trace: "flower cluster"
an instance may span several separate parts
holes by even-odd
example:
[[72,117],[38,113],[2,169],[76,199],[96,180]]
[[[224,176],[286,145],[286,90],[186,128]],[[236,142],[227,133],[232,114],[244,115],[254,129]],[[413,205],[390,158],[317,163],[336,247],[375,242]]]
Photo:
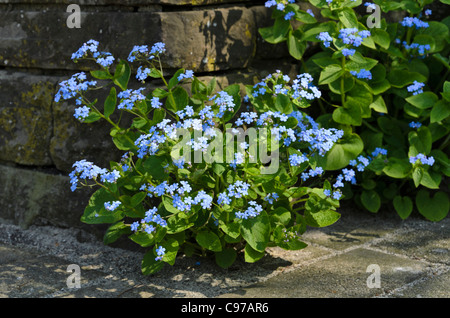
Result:
[[228,205],[232,202],[232,198],[240,198],[244,197],[249,194],[248,193],[248,189],[250,188],[250,184],[247,183],[239,180],[238,179],[235,183],[231,184],[227,187],[227,191],[223,192],[218,195],[217,203],[220,205],[224,205],[224,204]]
[[409,127],[412,128],[419,128],[423,125],[419,122],[415,122],[413,121],[409,123]]
[[131,229],[133,232],[142,231],[147,233],[150,234],[156,231],[156,226],[166,227],[167,226],[167,222],[157,213],[158,211],[156,207],[154,207],[145,212],[145,216],[140,222],[136,221],[131,224]]
[[154,259],[157,261],[162,260],[162,259],[165,254],[165,250],[166,251],[164,247],[160,246],[156,249],[157,257]]
[[[92,86],[94,86],[98,83],[95,81],[86,81],[86,75],[83,71],[75,74],[69,79],[63,81],[59,83],[60,88],[55,95],[54,100],[55,102],[59,102],[61,99],[66,100],[70,99],[77,96],[80,92],[86,91]],[[81,104],[81,102],[78,98],[77,104]]]
[[179,80],[177,81],[182,81],[184,79],[193,79],[194,73],[192,70],[186,70],[185,72],[180,74],[177,79]]
[[320,32],[317,36],[316,38],[321,41],[322,41],[324,46],[328,48],[330,46],[330,42],[334,40],[333,39],[328,32]]
[[358,31],[358,29],[356,28],[344,28],[339,31],[339,35],[338,38],[342,40],[344,44],[351,45],[355,47],[359,47],[362,43],[363,39],[368,37],[371,35],[370,31],[366,30]]
[[273,202],[277,200],[279,197],[279,195],[275,192],[271,193],[270,193],[265,196],[263,200],[268,202],[269,204],[273,204]]
[[431,166],[434,164],[435,160],[433,156],[431,156],[427,157],[427,156],[421,153],[419,153],[419,154],[415,156],[411,156],[408,161],[412,164],[416,164],[418,160],[422,165],[427,165]]
[[420,82],[414,81],[413,84],[412,84],[407,87],[407,91],[413,93],[413,95],[417,95],[418,94],[423,93],[423,88],[425,85],[425,84]]
[[88,117],[90,111],[89,107],[85,106],[80,107],[76,108],[74,113],[74,117],[80,121],[83,122],[86,117]]
[[85,180],[89,179],[92,180],[96,180],[100,177],[101,182],[115,183],[120,176],[120,172],[114,169],[114,170],[110,172],[105,168],[101,168],[90,162],[85,159],[78,161],[73,164],[74,170],[69,174],[71,186],[71,190],[75,192],[79,179]]
[[404,19],[400,22],[402,26],[407,27],[411,27],[415,26],[416,29],[423,28],[428,28],[429,26],[430,25],[426,22],[420,20],[419,18],[415,17],[404,17]]
[[86,58],[91,54],[98,64],[105,68],[106,68],[113,64],[115,59],[110,52],[98,52],[98,46],[99,42],[92,39],[82,45],[76,52],[72,54],[72,60],[76,60],[82,58]]
[[139,45],[134,46],[130,53],[129,52],[128,60],[129,62],[133,62],[137,60],[137,59],[150,61],[158,57],[166,52],[165,44],[161,42],[158,42],[154,44],[150,50],[149,49],[147,45],[143,45],[139,46]]
[[224,91],[221,91],[217,93],[217,94],[210,98],[210,100],[214,102],[215,105],[219,107],[218,113],[216,115],[217,118],[222,118],[226,110],[227,111],[233,112],[234,110],[235,104],[232,96],[228,94],[228,93]]
[[121,204],[121,201],[111,201],[109,202],[105,202],[104,205],[105,209],[109,211],[113,211],[117,209]]
[[429,51],[431,50],[431,46],[428,44],[423,44],[413,43],[409,44],[405,41],[402,42],[398,37],[395,41],[395,43],[400,44],[402,45],[405,50],[409,53],[411,57],[416,57],[424,58]]
[[257,202],[255,201],[249,201],[249,205],[247,209],[243,212],[238,211],[236,212],[235,213],[236,218],[241,219],[246,219],[255,217],[259,215],[262,210],[263,210],[261,205],[257,204]]
[[121,100],[118,106],[116,107],[119,109],[124,109],[131,110],[135,104],[136,102],[145,100],[146,97],[142,94],[142,92],[145,88],[144,89],[143,87],[136,90],[128,89],[124,91],[122,91],[117,95]]
[[354,71],[350,71],[350,75],[351,74],[359,79],[368,79],[368,80],[372,79],[372,75],[370,71],[368,70],[362,69],[358,72]]

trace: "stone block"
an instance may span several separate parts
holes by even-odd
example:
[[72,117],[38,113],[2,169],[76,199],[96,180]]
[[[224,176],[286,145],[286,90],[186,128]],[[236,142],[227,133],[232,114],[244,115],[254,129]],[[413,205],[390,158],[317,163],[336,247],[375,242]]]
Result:
[[100,42],[100,50],[111,52],[115,57],[126,59],[134,45],[151,45],[159,40],[167,44],[167,53],[163,60],[164,64],[175,69],[183,67],[199,72],[245,68],[255,53],[255,21],[251,10],[243,7],[233,7],[224,9],[193,11],[180,11],[158,12],[145,11],[139,12],[100,12],[91,11],[81,12],[81,28],[67,28],[66,21],[69,13],[58,11],[37,12],[16,10],[0,12],[0,66],[50,69],[65,69],[72,70],[87,69],[84,63],[75,64],[70,60],[71,56],[82,44],[90,39],[95,39]]
[[11,220],[16,224],[26,228],[32,225],[44,225],[46,224],[63,227],[84,227],[80,220],[92,190],[86,189],[81,189],[71,193],[70,186],[69,177],[52,173],[52,174],[34,170],[18,168],[2,165],[0,165],[0,183],[1,187],[0,196],[0,218]]
[[0,71],[0,160],[18,163],[24,165],[38,165],[43,166],[52,164],[49,148],[50,141],[52,134],[52,102],[56,80],[50,77],[33,75],[27,73]]

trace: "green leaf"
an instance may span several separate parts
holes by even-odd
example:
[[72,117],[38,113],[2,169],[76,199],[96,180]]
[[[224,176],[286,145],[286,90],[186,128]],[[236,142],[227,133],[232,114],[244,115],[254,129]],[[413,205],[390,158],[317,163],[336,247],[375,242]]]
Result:
[[188,105],[189,101],[189,95],[185,89],[179,86],[178,86],[171,92],[169,92],[169,95],[166,100],[165,107],[170,110],[174,112],[176,112],[183,109]]
[[240,228],[240,231],[243,237],[253,249],[259,252],[264,252],[270,237],[270,223],[269,218],[266,212],[262,211],[258,216],[251,218],[242,220]]
[[148,275],[156,273],[164,267],[165,263],[161,261],[157,261],[155,260],[156,256],[152,250],[146,253],[143,258],[141,265],[141,270],[143,275]]
[[131,207],[135,207],[143,201],[147,195],[145,192],[139,192],[137,193],[131,197],[130,202]]
[[333,64],[325,67],[320,74],[319,83],[319,85],[328,84],[334,81],[340,77],[344,72],[341,66],[337,64]]
[[223,223],[225,224],[221,224],[220,227],[226,234],[235,239],[239,237],[240,233],[240,227],[238,223]]
[[348,165],[349,161],[357,157],[364,149],[364,145],[362,139],[356,134],[351,134],[347,135],[344,135],[344,137],[336,143],[328,153],[323,157],[318,157],[318,164],[326,170],[336,170],[341,169]]
[[390,39],[389,34],[385,31],[379,28],[373,28],[369,31],[371,31],[371,36],[374,42],[384,49],[388,49],[390,45]]
[[215,253],[215,258],[216,262],[219,266],[223,268],[227,268],[231,266],[234,262],[236,259],[237,255],[236,251],[232,248],[227,248],[223,250]]
[[440,191],[436,192],[433,197],[430,197],[430,192],[424,189],[420,189],[416,196],[416,205],[418,209],[420,214],[430,221],[436,222],[440,221],[446,217],[449,211],[449,199],[448,195],[444,192]]
[[388,113],[387,107],[382,96],[380,95],[378,96],[377,96],[372,104],[370,104],[370,108],[374,110],[379,113]]
[[104,202],[115,201],[116,199],[114,195],[104,188],[100,188],[92,194],[81,218],[81,221],[88,224],[115,223],[122,219],[122,215],[120,210],[112,211],[107,211],[104,206]]
[[401,159],[393,157],[391,157],[386,165],[383,170],[384,173],[388,176],[393,178],[402,179],[406,177],[411,169],[411,166],[408,160],[409,159]]
[[270,212],[270,218],[274,223],[278,223],[282,224],[286,226],[289,222],[291,219],[291,212],[285,208],[283,207],[277,207],[277,208]]
[[83,119],[83,122],[86,123],[92,123],[101,119],[101,115],[95,111],[91,111],[87,117]]
[[[176,239],[172,238],[167,239],[169,240],[160,243],[160,244],[164,249],[165,247],[165,253],[162,259],[162,261],[163,261],[171,265],[175,263],[176,256],[178,252],[179,248],[179,243]],[[156,250],[156,245],[155,248]]]
[[366,209],[371,212],[374,213],[378,212],[378,211],[381,206],[381,200],[378,194],[375,190],[363,190],[361,196],[361,202]]
[[420,181],[420,184],[430,189],[439,189],[439,185],[441,181],[441,174],[428,170],[429,171],[423,170],[423,175]]
[[352,9],[348,8],[344,8],[344,9],[338,12],[338,15],[339,19],[346,28],[358,28],[358,20],[355,13]]
[[142,247],[148,247],[154,244],[155,242],[155,236],[146,232],[142,231],[138,231],[129,236],[129,239],[136,243]]
[[148,173],[153,178],[157,180],[162,180],[167,176],[165,171],[164,168],[164,162],[163,158],[156,156],[153,155],[144,160],[142,164],[142,168],[145,169],[141,172]]
[[121,221],[111,225],[106,231],[103,238],[103,243],[106,245],[110,244],[114,242],[123,235],[126,235],[131,233],[130,226],[123,223],[125,222]]
[[416,131],[412,131],[408,134],[408,138],[410,145],[409,152],[409,156],[415,156],[421,153],[428,155],[432,148],[432,136],[430,131],[427,126],[422,126]]
[[128,63],[124,60],[120,60],[119,64],[117,65],[115,73],[113,78],[113,82],[123,90],[126,90],[131,73],[131,69]]
[[188,219],[184,212],[180,212],[178,213],[173,215],[167,219],[167,233],[170,234],[178,233],[186,230],[194,225],[194,223]]
[[341,215],[337,212],[333,210],[320,210],[317,212],[312,212],[306,211],[305,214],[305,219],[308,225],[312,227],[325,227],[333,224],[339,219]]
[[295,36],[294,32],[290,31],[289,33],[287,42],[288,50],[291,56],[298,60],[300,60],[305,52],[306,50],[306,42],[302,41],[299,37]]
[[445,100],[439,100],[434,104],[430,114],[430,121],[431,123],[440,122],[446,119],[450,116],[450,102]]
[[422,82],[426,81],[426,77],[421,74],[417,72],[412,72],[405,70],[393,70],[388,73],[388,74],[387,78],[393,87],[402,88],[407,85],[411,84],[415,81]]
[[204,248],[213,251],[218,252],[222,251],[222,247],[220,239],[216,234],[211,231],[207,230],[203,230],[198,233],[197,232],[196,239],[197,243]]
[[250,244],[246,244],[245,248],[244,249],[244,258],[245,262],[249,263],[253,263],[259,260],[264,256],[265,252],[263,251],[258,251],[252,248]]
[[420,109],[427,109],[433,107],[438,100],[439,99],[437,95],[431,92],[427,91],[419,94],[407,97],[405,100],[414,106]]
[[90,71],[91,76],[97,79],[102,79],[100,80],[108,79],[112,79],[113,77],[108,71],[102,70],[92,70],[94,71]]
[[407,219],[412,212],[413,210],[413,203],[411,199],[409,197],[405,196],[403,197],[399,195],[398,195],[394,197],[393,202],[394,207],[397,213],[400,217],[400,218],[404,220]]
[[178,84],[178,78],[180,74],[184,73],[185,70],[184,69],[180,69],[175,72],[175,73],[169,81],[168,84],[168,89],[171,90],[174,86]]
[[332,116],[333,120],[338,123],[347,125],[358,126],[362,125],[362,111],[360,105],[357,101],[351,97],[348,97],[344,107],[339,107],[334,110]]

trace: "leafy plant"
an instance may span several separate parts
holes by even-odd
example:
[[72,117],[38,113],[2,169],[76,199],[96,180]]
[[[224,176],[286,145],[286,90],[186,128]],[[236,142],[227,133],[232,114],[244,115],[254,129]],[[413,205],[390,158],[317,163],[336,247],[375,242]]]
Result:
[[[340,169],[361,153],[370,156],[371,162],[358,178],[361,183],[346,188],[344,196],[371,212],[377,212],[385,204],[389,204],[403,220],[410,215],[414,208],[426,218],[432,221],[438,221],[447,216],[449,210],[448,183],[450,163],[448,158],[450,125],[449,36],[450,17],[440,21],[432,21],[432,11],[426,8],[433,0],[374,1],[365,3],[361,10],[362,0],[307,0],[312,9],[302,10],[294,1],[273,0],[265,2],[267,7],[273,7],[273,26],[260,29],[260,34],[266,41],[274,44],[286,42],[290,55],[301,62],[299,68],[319,78],[318,84],[323,94],[314,110],[320,116],[316,119],[326,127],[336,127],[343,130],[347,148],[352,149],[335,159],[336,147],[324,157],[328,169]],[[404,18],[390,22],[386,21],[392,11],[403,13]],[[442,6],[449,5],[448,1],[441,1]],[[378,9],[381,16],[375,15]]]
[[[248,95],[241,99],[241,85],[233,84],[220,91],[215,91],[215,79],[203,84],[191,70],[180,69],[167,77],[161,66],[161,57],[165,52],[165,44],[135,46],[126,60],[115,60],[111,53],[98,51],[98,41],[90,40],[71,56],[74,61],[91,60],[97,67],[88,74],[81,72],[60,83],[60,88],[55,97],[55,101],[74,99],[77,107],[73,116],[88,125],[103,119],[112,125],[110,134],[116,147],[125,153],[119,162],[111,161],[108,170],[85,160],[76,161],[70,174],[72,192],[80,186],[95,187],[81,220],[89,224],[110,224],[103,241],[108,245],[124,235],[147,250],[142,262],[142,273],[153,274],[167,264],[173,265],[179,252],[188,255],[213,255],[219,266],[226,268],[232,265],[241,251],[246,262],[255,262],[264,256],[266,246],[277,246],[289,250],[298,250],[307,246],[300,240],[307,226],[318,227],[330,226],[341,217],[337,210],[345,183],[355,182],[355,172],[351,167],[342,169],[335,179],[327,170],[341,164],[339,157],[360,152],[362,144],[356,134],[342,138],[345,132],[336,128],[324,128],[302,110],[321,95],[310,74],[302,74],[292,79],[278,71],[255,85],[244,87]],[[132,72],[142,84],[151,79],[156,85],[146,93],[147,87],[143,85],[136,89],[129,88]],[[89,96],[95,91],[103,91],[109,86],[109,92],[101,105]],[[358,168],[362,170],[367,166],[367,158],[359,156]],[[135,73],[131,70],[130,63],[139,65]],[[357,146],[351,138],[358,138]]]

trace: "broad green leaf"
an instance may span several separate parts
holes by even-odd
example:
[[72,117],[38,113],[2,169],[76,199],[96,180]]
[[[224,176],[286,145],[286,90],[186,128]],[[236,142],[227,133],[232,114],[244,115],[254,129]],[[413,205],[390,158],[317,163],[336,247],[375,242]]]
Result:
[[409,197],[405,196],[403,197],[399,195],[398,195],[394,197],[393,202],[394,207],[397,213],[400,217],[400,218],[404,220],[407,219],[412,212],[413,210],[413,203],[411,199]]
[[388,49],[390,45],[390,39],[389,34],[385,31],[379,28],[373,28],[369,31],[371,32],[371,36],[374,42],[384,49]]
[[156,256],[152,250],[149,250],[144,256],[141,265],[141,270],[143,275],[148,275],[153,274],[157,272],[163,268],[165,264],[165,262],[155,260]]
[[450,102],[445,100],[439,100],[434,104],[430,114],[430,121],[431,123],[440,122],[446,119],[450,116]]
[[103,243],[106,245],[110,244],[114,242],[123,235],[126,235],[131,233],[130,226],[126,224],[125,225],[123,221],[120,221],[116,223],[111,225],[106,231],[103,238]]
[[100,188],[92,194],[81,218],[81,221],[88,224],[114,223],[115,223],[121,220],[123,216],[119,210],[113,211],[107,211],[104,206],[105,202],[115,201],[116,197],[114,195],[104,188]]
[[425,92],[407,97],[406,100],[408,102],[414,106],[420,109],[427,109],[433,107],[438,100],[439,99],[437,95],[432,92],[427,91]]
[[346,28],[358,28],[358,20],[355,13],[352,9],[348,8],[344,8],[344,9],[338,12],[338,17],[339,19]]
[[326,170],[336,170],[341,169],[348,165],[349,161],[357,157],[364,149],[364,145],[361,138],[356,134],[350,134],[348,135],[344,135],[344,137],[336,143],[334,145],[330,151],[323,157],[318,157],[318,163]]
[[197,243],[204,248],[213,251],[218,252],[222,251],[222,247],[220,239],[216,234],[211,231],[207,230],[203,230],[198,233],[197,232],[196,239]]
[[333,224],[337,221],[338,221],[341,215],[337,212],[333,210],[321,210],[317,212],[312,212],[306,211],[305,214],[305,219],[308,225],[312,227],[325,227]]
[[361,202],[366,209],[371,212],[374,213],[378,212],[379,209],[381,205],[381,200],[378,194],[375,190],[363,190],[361,194]]
[[384,173],[388,176],[393,178],[402,179],[406,177],[410,171],[411,170],[411,166],[408,160],[409,159],[401,159],[393,157],[391,157],[386,165],[383,170]]
[[94,71],[90,71],[91,76],[97,79],[102,79],[100,80],[108,79],[112,79],[113,77],[110,73],[104,70],[92,70]]
[[307,43],[303,41],[292,32],[290,31],[289,33],[287,42],[288,50],[291,56],[298,60],[300,60],[305,52]]
[[334,81],[344,74],[344,72],[341,66],[337,64],[332,64],[324,68],[320,74],[319,83],[319,85],[328,84]]
[[243,237],[251,247],[255,250],[259,252],[264,252],[269,240],[270,234],[270,223],[269,218],[266,212],[262,211],[258,216],[251,218],[242,220],[240,227],[241,233]]
[[245,262],[249,263],[253,263],[259,260],[264,256],[265,252],[263,251],[258,251],[252,248],[250,244],[248,243],[247,243],[244,249],[244,258]]
[[387,78],[392,86],[394,87],[401,88],[407,85],[412,84],[414,81],[423,82],[427,79],[421,74],[416,72],[412,72],[405,70],[393,70],[388,73]]
[[162,180],[167,176],[165,171],[164,168],[164,162],[163,158],[154,155],[149,157],[143,161],[142,166],[144,170],[141,172],[148,173],[154,179],[158,180]]
[[237,256],[237,255],[236,251],[232,248],[227,248],[223,250],[215,253],[215,258],[216,262],[219,266],[223,268],[227,268],[231,266],[234,262]]
[[189,101],[189,95],[185,89],[179,86],[178,86],[171,92],[169,92],[169,94],[166,100],[165,104],[166,108],[174,112],[179,111],[177,110],[182,110],[188,105]]
[[113,78],[113,82],[123,90],[127,89],[128,82],[130,78],[131,73],[131,69],[128,63],[124,60],[120,60],[119,64],[117,65],[115,73]]
[[430,221],[436,222],[440,221],[446,217],[449,211],[449,198],[446,193],[441,191],[435,192],[434,196],[430,198],[430,192],[424,189],[420,189],[416,196],[416,205],[418,209],[420,214]]
[[183,212],[179,212],[179,213],[173,215],[167,219],[167,233],[170,234],[178,233],[186,230],[194,225],[194,223],[188,219],[184,213]]
[[387,107],[382,96],[380,95],[376,97],[372,104],[370,104],[370,108],[374,110],[379,113],[388,113]]
[[411,131],[408,135],[408,140],[410,145],[409,152],[409,156],[415,156],[421,153],[427,155],[429,154],[432,148],[432,136],[430,131],[427,126],[423,126],[415,131]]

